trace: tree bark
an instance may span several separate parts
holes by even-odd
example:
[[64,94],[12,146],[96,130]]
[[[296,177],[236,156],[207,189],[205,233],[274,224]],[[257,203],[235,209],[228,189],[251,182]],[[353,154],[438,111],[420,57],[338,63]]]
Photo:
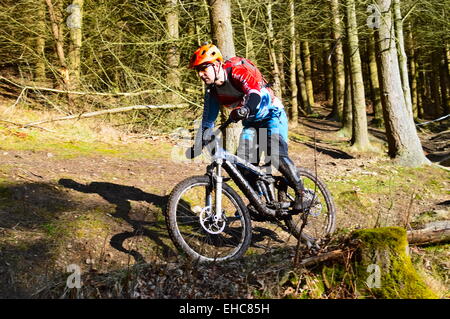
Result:
[[68,60],[71,89],[75,90],[79,88],[81,80],[80,78],[81,74],[81,59],[82,37],[82,31],[83,9],[84,0],[73,0],[71,5],[65,9],[71,15],[67,18],[66,23],[69,28],[70,32],[70,44],[68,54],[67,56]]
[[370,80],[372,91],[371,95],[374,113],[374,123],[381,124],[383,115],[382,114],[382,110],[381,95],[379,81],[378,68],[376,59],[375,42],[374,35],[370,34],[368,38],[368,48],[369,62]]
[[401,11],[401,7],[400,0],[393,0],[393,5],[395,20],[395,31],[397,40],[397,44],[399,60],[400,73],[402,81],[402,87],[406,106],[409,111],[413,116],[413,111],[411,95],[411,91],[409,81],[408,71],[407,56],[405,50],[405,44],[403,28],[403,21]]
[[417,133],[412,115],[407,109],[404,99],[396,48],[395,43],[395,35],[392,31],[392,14],[391,12],[392,0],[378,0],[377,3],[380,9],[381,14],[380,25],[378,35],[380,46],[380,59],[382,71],[382,87],[385,100],[384,116],[390,157],[397,160],[400,165],[411,166],[418,166],[430,163],[423,153],[422,147]]
[[353,113],[352,140],[352,147],[358,151],[362,151],[363,152],[369,150],[371,146],[369,141],[368,132],[366,111],[365,94],[363,78],[362,74],[361,61],[359,50],[359,44],[357,27],[355,3],[355,0],[346,0],[347,8],[348,29],[350,58],[350,68],[352,76],[353,98],[354,96]]
[[36,49],[38,57],[35,68],[35,80],[40,81],[45,80],[46,76],[45,55],[44,51],[45,49],[45,37],[46,33],[45,20],[45,3],[42,1],[37,1],[37,18],[36,25],[38,33],[36,39]]
[[333,92],[334,88],[333,83],[333,67],[332,65],[330,53],[331,53],[331,48],[330,43],[326,42],[324,43],[323,54],[323,70],[325,78],[324,80],[325,86],[326,100],[332,105],[334,104],[333,100],[334,96]]
[[314,95],[314,88],[312,78],[312,70],[311,55],[308,41],[301,41],[301,48],[303,67],[305,79],[305,83],[306,91],[308,102],[311,108],[311,112],[312,112],[312,108],[315,104]]
[[303,58],[303,66],[305,78],[305,83],[307,96],[308,100],[308,104],[312,107],[315,105],[314,96],[314,91],[312,79],[312,71],[311,56],[310,52],[309,43],[308,41],[301,41],[301,47]]
[[[236,55],[233,37],[233,31],[231,19],[231,4],[230,0],[208,0],[210,7],[211,26],[214,42],[216,43],[224,58],[226,60]],[[231,152],[235,152],[238,146],[240,134],[242,130],[242,123],[238,122],[229,126],[226,130],[224,139],[226,149]],[[222,107],[221,110],[221,115],[222,119],[227,119],[229,111]]]
[[234,42],[233,37],[233,29],[231,19],[231,0],[208,0],[210,7],[210,12],[212,23],[212,28],[213,40],[217,45],[221,52],[225,60],[235,56],[236,54]]
[[295,7],[294,0],[289,0],[290,26],[290,78],[291,100],[291,105],[289,115],[292,127],[296,127],[298,123],[298,103],[297,96],[298,92],[296,70],[296,41],[295,18]]
[[445,52],[445,57],[447,69],[447,76],[449,76],[450,78],[450,46],[447,42],[444,48]]
[[352,121],[353,114],[352,110],[354,103],[353,95],[352,76],[350,66],[350,60],[348,40],[347,38],[344,42],[344,73],[345,77],[344,88],[344,101],[342,119],[342,126],[339,132],[339,136],[346,137],[351,137],[352,127]]
[[445,115],[450,113],[450,107],[448,95],[449,81],[446,66],[446,62],[445,51],[443,51],[444,55],[441,55],[440,64],[440,77],[441,99],[444,116]]
[[279,65],[278,64],[275,48],[275,42],[273,22],[272,16],[272,12],[273,0],[268,0],[266,6],[267,22],[266,29],[268,38],[269,54],[270,60],[272,64],[273,88],[275,95],[279,97],[281,101],[283,96],[282,94]]
[[297,61],[296,62],[298,79],[299,85],[299,89],[302,107],[305,114],[310,114],[312,113],[311,106],[309,103],[307,96],[306,89],[304,72],[302,60],[301,58],[300,41],[296,41],[296,57]]
[[343,35],[343,28],[341,16],[339,6],[339,0],[329,0],[331,9],[332,17],[332,31],[333,38],[335,42],[335,47],[333,63],[334,76],[333,107],[333,112],[337,120],[342,120],[343,116],[344,100],[345,82],[345,78],[343,50],[343,43],[342,39]]
[[[180,61],[180,55],[178,46],[179,36],[179,14],[177,6],[177,0],[166,0],[166,13],[167,35],[169,42],[169,46],[167,54],[167,73],[166,77],[168,86],[172,87],[175,90],[179,90],[181,87],[181,80],[179,67]],[[168,99],[175,103],[179,102],[179,96],[176,94],[171,94]]]
[[407,30],[406,47],[408,51],[408,55],[410,56],[409,70],[411,86],[411,102],[414,119],[418,117],[418,91],[417,87],[418,83],[418,70],[417,53],[415,47],[415,41],[412,29],[411,23],[409,23]]
[[55,44],[55,52],[60,64],[60,68],[59,70],[62,82],[65,90],[69,90],[71,86],[70,85],[70,81],[68,68],[64,51],[64,42],[61,24],[61,19],[56,12],[52,2],[52,0],[45,0],[47,5],[48,10],[51,24],[52,32]]
[[432,116],[437,117],[441,116],[442,112],[441,111],[441,97],[439,87],[440,79],[439,81],[440,67],[440,52],[436,50],[432,54],[431,58],[432,68],[433,72],[430,75],[430,89],[433,101],[433,105]]
[[284,68],[285,67],[284,56],[284,39],[280,39],[276,41],[276,49],[278,62],[280,82],[280,90],[283,97],[287,96],[286,89],[286,80]]

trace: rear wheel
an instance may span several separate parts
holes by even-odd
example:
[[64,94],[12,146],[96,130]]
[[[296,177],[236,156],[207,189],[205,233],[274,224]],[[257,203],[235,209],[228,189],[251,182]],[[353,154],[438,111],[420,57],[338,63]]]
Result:
[[[298,239],[301,231],[301,238],[310,244],[318,243],[328,235],[334,232],[335,228],[336,209],[332,197],[325,184],[312,172],[304,168],[298,168],[297,172],[303,183],[305,189],[304,198],[304,202],[308,203],[305,208],[303,213],[286,217],[285,222],[290,232]],[[295,191],[287,185],[286,181],[282,180],[278,186],[278,200],[282,202],[292,201],[293,203],[295,199]],[[306,222],[302,229],[303,222],[306,218]]]
[[241,257],[247,249],[251,240],[251,224],[249,215],[246,207],[239,195],[227,184],[223,184],[222,197],[222,208],[223,218],[214,221],[215,211],[215,190],[212,186],[210,176],[193,176],[178,184],[171,193],[166,212],[166,221],[170,236],[177,248],[185,253],[190,257],[201,262],[212,261],[222,261]]

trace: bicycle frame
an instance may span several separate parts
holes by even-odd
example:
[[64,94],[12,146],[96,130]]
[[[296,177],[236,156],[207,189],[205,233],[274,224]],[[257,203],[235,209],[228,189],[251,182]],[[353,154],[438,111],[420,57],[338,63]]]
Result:
[[[215,137],[228,124],[226,123],[213,133],[213,140],[206,146],[212,158],[212,162],[208,167],[208,174],[212,177],[212,181],[215,185],[216,191],[216,213],[214,219],[219,221],[222,216],[222,203],[221,198],[223,179],[221,172],[222,168],[227,172],[230,177],[249,200],[250,202],[260,214],[270,217],[276,217],[277,213],[277,209],[288,209],[289,203],[284,204],[276,202],[273,186],[275,181],[273,177],[268,175],[258,167],[231,153],[219,146],[219,139]],[[268,207],[261,201],[260,197],[249,183],[235,166],[238,165],[252,172],[260,179],[269,184],[269,189],[265,191],[270,202],[279,204],[276,210]]]

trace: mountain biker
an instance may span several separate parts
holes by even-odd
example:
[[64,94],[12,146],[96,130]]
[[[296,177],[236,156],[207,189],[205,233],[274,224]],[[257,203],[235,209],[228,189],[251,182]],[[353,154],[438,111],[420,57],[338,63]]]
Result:
[[[205,132],[213,127],[221,105],[232,109],[230,116],[234,123],[243,120],[243,129],[240,136],[238,151],[238,156],[248,161],[252,150],[258,142],[260,129],[267,129],[267,150],[272,150],[270,157],[272,163],[283,175],[296,193],[294,211],[302,211],[302,194],[303,186],[296,172],[296,167],[288,155],[288,120],[280,99],[275,96],[272,90],[252,62],[244,58],[234,57],[226,61],[217,47],[212,44],[205,44],[196,50],[190,60],[189,68],[194,69],[207,86],[204,101],[204,107],[201,125],[201,129],[197,135],[196,142],[186,153],[187,158],[192,158],[200,154],[201,149],[208,141],[205,136]],[[278,147],[271,147],[271,142],[276,142]],[[257,161],[259,163],[259,151]]]

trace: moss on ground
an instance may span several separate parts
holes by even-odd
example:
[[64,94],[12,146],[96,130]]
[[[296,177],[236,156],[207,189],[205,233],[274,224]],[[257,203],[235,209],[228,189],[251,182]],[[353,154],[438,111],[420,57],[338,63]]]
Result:
[[127,159],[158,158],[166,158],[170,157],[172,145],[166,142],[160,142],[156,145],[149,143],[130,144],[117,142],[108,143],[103,141],[99,141],[94,133],[76,134],[69,136],[56,136],[48,132],[31,131],[27,130],[25,131],[2,127],[0,125],[0,150],[4,150],[25,151],[23,150],[33,151],[50,152],[55,156],[61,158],[71,158],[83,156],[89,156],[102,155]]

